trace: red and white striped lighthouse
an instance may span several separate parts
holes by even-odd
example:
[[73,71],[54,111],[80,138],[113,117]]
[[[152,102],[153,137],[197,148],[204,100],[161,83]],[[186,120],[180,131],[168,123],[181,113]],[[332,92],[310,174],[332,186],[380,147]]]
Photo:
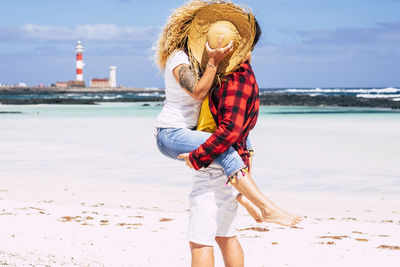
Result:
[[82,55],[84,51],[83,48],[84,48],[80,41],[77,42],[76,51],[76,80],[79,81],[83,81],[83,65],[84,67],[83,59]]

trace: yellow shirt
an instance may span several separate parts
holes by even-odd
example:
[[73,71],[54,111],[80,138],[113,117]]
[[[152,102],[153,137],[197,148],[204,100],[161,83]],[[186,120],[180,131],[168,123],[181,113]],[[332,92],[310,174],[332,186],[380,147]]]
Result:
[[202,103],[197,125],[196,130],[207,132],[214,132],[217,128],[217,126],[211,113],[209,106],[209,96],[207,96]]

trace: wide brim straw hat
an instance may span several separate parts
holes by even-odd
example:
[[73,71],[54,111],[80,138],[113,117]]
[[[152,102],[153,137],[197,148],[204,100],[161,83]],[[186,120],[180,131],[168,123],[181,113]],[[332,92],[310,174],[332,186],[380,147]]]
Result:
[[[215,41],[219,39],[218,36],[211,36],[218,34],[224,34],[223,46],[225,46],[230,40],[224,36],[232,35],[234,50],[218,64],[217,74],[227,75],[237,69],[245,57],[252,48],[255,35],[255,20],[253,15],[248,11],[230,2],[216,1],[201,9],[195,16],[191,23],[188,38],[188,49],[191,57],[195,59],[201,69],[204,69],[208,62],[208,54],[206,48],[206,42],[209,41],[211,48],[215,48]],[[213,46],[211,44],[211,40],[215,40]],[[209,34],[210,27],[212,30]]]

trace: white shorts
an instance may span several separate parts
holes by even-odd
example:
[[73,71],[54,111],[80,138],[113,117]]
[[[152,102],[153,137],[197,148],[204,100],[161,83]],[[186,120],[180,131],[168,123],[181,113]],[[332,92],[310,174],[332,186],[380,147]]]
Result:
[[187,240],[199,244],[214,246],[216,236],[227,237],[236,236],[236,231],[235,220],[237,213],[238,205],[236,199],[238,192],[230,185],[226,185],[227,178],[220,167],[211,165],[210,167],[194,172],[194,181],[192,190],[189,196],[190,206],[189,222],[187,234]]

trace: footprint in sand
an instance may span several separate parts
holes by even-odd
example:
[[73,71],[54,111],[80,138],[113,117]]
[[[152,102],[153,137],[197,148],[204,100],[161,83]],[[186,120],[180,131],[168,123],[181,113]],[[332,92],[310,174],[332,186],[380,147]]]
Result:
[[327,239],[327,238],[331,239],[340,240],[344,238],[351,238],[348,236],[318,236],[320,237],[316,237],[322,239]]
[[292,226],[289,228],[294,229],[304,229],[304,228],[296,226]]
[[0,213],[0,215],[15,215],[15,214],[8,212],[7,211],[3,209],[2,211],[4,212]]
[[239,229],[236,231],[246,231],[248,230],[260,232],[266,232],[271,231],[267,228],[255,227],[248,227],[250,228]]
[[400,246],[392,246],[386,245],[382,245],[376,248],[381,249],[396,250],[400,250]]
[[79,216],[74,216],[76,217],[68,216],[64,216],[61,218],[62,222],[69,222],[73,221],[77,222],[81,222],[81,218],[83,217]]
[[160,218],[159,222],[166,222],[174,220],[175,219],[167,218]]
[[352,217],[345,217],[347,218],[342,218],[342,220],[349,221],[357,221],[357,219]]
[[320,242],[317,244],[326,245],[324,244],[329,245],[335,245],[337,244],[333,241],[327,241],[329,242],[324,243],[326,242]]
[[356,240],[362,242],[366,242],[371,241],[369,239],[357,238],[356,239]]
[[141,226],[144,224],[138,223],[118,223],[117,226],[128,226],[129,229],[131,228],[129,226]]

